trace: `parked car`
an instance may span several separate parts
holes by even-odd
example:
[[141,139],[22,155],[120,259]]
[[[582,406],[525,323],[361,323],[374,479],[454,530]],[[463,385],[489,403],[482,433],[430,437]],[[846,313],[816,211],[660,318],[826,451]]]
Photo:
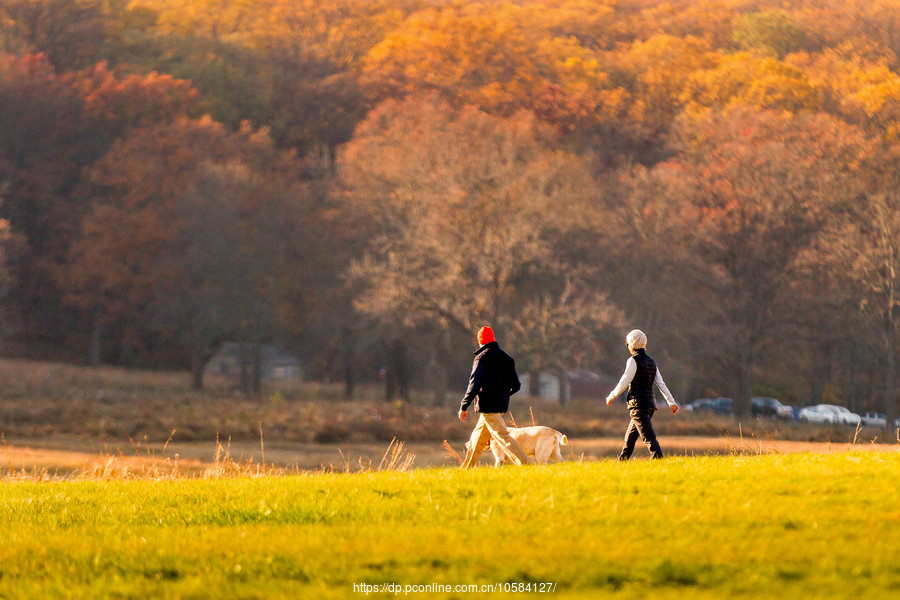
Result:
[[[884,413],[872,412],[866,412],[861,417],[861,423],[863,426],[880,427],[884,427],[887,422],[886,416]],[[894,422],[894,427],[900,427],[900,416]]]
[[863,426],[878,427],[885,427],[887,423],[885,414],[874,412],[865,412],[861,417],[861,423]]
[[825,404],[823,405],[836,413],[838,417],[836,421],[838,423],[855,426],[861,424],[861,416],[842,406]]
[[684,406],[687,411],[699,414],[702,413],[708,413],[720,415],[728,415],[733,414],[733,402],[731,398],[720,397],[713,399],[706,398],[698,399]]
[[793,407],[783,404],[778,400],[774,398],[764,397],[753,397],[751,400],[751,414],[754,416],[763,416],[791,420],[793,419]]
[[860,423],[861,419],[860,415],[853,413],[844,407],[827,404],[820,404],[801,409],[798,418],[801,422],[819,423],[826,424],[841,424],[856,425]]
[[710,412],[712,411],[713,399],[705,398],[700,398],[684,405],[683,409],[689,412],[695,413]]
[[836,413],[823,405],[815,405],[802,408],[799,412],[798,417],[798,421],[806,423],[831,424],[836,423],[838,418]]

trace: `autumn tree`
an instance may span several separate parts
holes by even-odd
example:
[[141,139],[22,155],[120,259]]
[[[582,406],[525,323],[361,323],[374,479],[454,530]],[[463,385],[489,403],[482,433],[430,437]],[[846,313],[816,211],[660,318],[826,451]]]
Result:
[[[612,81],[628,92],[624,95],[623,118],[611,121],[612,127],[601,128],[592,145],[595,153],[599,147],[614,144],[613,151],[628,156],[641,163],[652,164],[666,157],[668,138],[676,117],[691,99],[685,95],[685,86],[695,72],[714,67],[718,60],[705,40],[693,37],[681,38],[665,35],[656,35],[644,40],[640,40],[609,54],[606,60]],[[622,129],[626,129],[636,149],[629,153],[623,147]],[[583,132],[590,119],[582,118],[579,130]]]
[[[603,224],[586,253],[586,260],[598,265],[601,279],[621,309],[623,326],[614,338],[617,350],[624,332],[637,326],[653,337],[653,353],[668,364],[670,387],[698,394],[718,376],[707,368],[705,359],[698,351],[711,336],[705,311],[697,311],[707,300],[694,283],[707,265],[692,251],[690,238],[694,225],[685,213],[684,198],[679,190],[683,180],[683,172],[673,163],[652,167],[635,165],[608,172],[598,178],[598,210],[603,216]],[[618,370],[621,366],[617,356],[613,366]]]
[[0,179],[7,181],[6,199],[0,213],[24,239],[24,245],[10,265],[15,284],[8,300],[16,309],[26,342],[36,332],[54,331],[61,334],[72,329],[61,324],[72,322],[60,302],[63,291],[60,280],[72,240],[78,233],[78,222],[88,210],[89,200],[84,188],[83,170],[107,150],[114,140],[132,128],[152,122],[165,122],[187,111],[194,98],[188,83],[160,74],[120,76],[101,63],[87,70],[59,75],[43,55],[29,55],[24,57],[0,57]]
[[723,0],[707,0],[700,2],[692,0],[674,0],[670,2],[645,2],[639,0],[618,5],[617,20],[613,28],[621,32],[619,41],[628,42],[647,38],[657,35],[669,35],[681,38],[695,37],[705,39],[715,48],[723,48],[731,45],[733,24],[736,9],[742,4]]
[[[68,280],[69,298],[73,304],[97,315],[96,328],[121,327],[123,339],[117,341],[123,352],[140,353],[146,329],[159,305],[160,290],[165,288],[164,282],[183,281],[186,276],[178,262],[167,256],[181,233],[183,215],[179,210],[188,194],[193,198],[204,197],[202,190],[216,189],[211,182],[198,188],[198,176],[209,176],[211,165],[247,164],[249,182],[233,181],[237,199],[262,201],[274,198],[268,187],[287,183],[296,169],[291,161],[275,148],[265,132],[248,129],[233,133],[208,118],[195,121],[183,119],[166,126],[135,130],[132,135],[116,144],[90,171],[91,180],[99,191],[92,210],[82,221],[81,236],[71,253]],[[249,323],[249,337],[262,335],[260,327],[254,328]],[[261,229],[259,235],[272,235],[269,229]],[[230,295],[238,297],[243,290],[231,290]],[[264,302],[255,296],[258,310]],[[260,209],[260,218],[271,213]],[[223,193],[223,204],[231,198]],[[251,206],[243,206],[241,210],[252,211]],[[236,247],[235,256],[242,256]]]
[[793,117],[784,113],[737,110],[713,116],[683,134],[684,156],[657,168],[678,171],[667,194],[685,199],[684,216],[693,222],[691,248],[704,266],[701,278],[691,282],[709,295],[705,310],[717,340],[714,355],[731,384],[738,412],[746,415],[759,369],[797,314],[792,292],[802,257],[821,235],[834,209],[856,196],[860,181],[859,156],[866,146],[862,133],[836,120],[820,115]]
[[189,351],[194,389],[203,389],[203,368],[213,352],[223,341],[242,341],[248,349],[246,364],[242,364],[242,388],[246,391],[258,391],[261,383],[260,344],[276,337],[278,325],[284,322],[285,289],[295,264],[304,260],[304,228],[301,218],[305,211],[303,190],[283,174],[273,177],[271,172],[264,175],[235,159],[224,163],[204,162],[199,165],[189,187],[177,200],[172,236],[159,258],[169,276],[156,281],[153,320],[157,328],[173,337]]
[[805,3],[791,11],[797,25],[803,29],[815,47],[838,49],[842,48],[849,49],[852,54],[868,62],[887,61],[895,71],[900,67],[900,18],[893,0],[851,0],[845,1],[832,0],[821,3]]
[[853,323],[864,353],[861,358],[867,365],[877,365],[877,370],[865,369],[877,383],[873,390],[877,397],[876,405],[888,416],[887,429],[893,431],[894,418],[898,415],[898,357],[900,353],[900,192],[900,148],[895,144],[879,144],[871,147],[862,165],[866,174],[858,193],[828,225],[828,235],[819,247],[818,262],[828,267],[827,280],[832,282],[848,314],[857,316]]
[[782,10],[765,10],[760,12],[745,14],[736,18],[734,26],[734,42],[741,50],[758,51],[781,59],[790,53],[806,49],[807,41],[805,32],[797,26],[790,14]]
[[[413,323],[438,323],[468,337],[484,322],[520,336],[522,345],[536,324],[512,324],[531,307],[542,305],[573,312],[580,301],[602,306],[606,299],[595,291],[567,286],[566,266],[562,261],[566,235],[584,223],[585,205],[591,189],[591,178],[582,161],[558,148],[551,130],[525,112],[506,119],[488,116],[472,106],[455,111],[432,95],[385,103],[370,114],[342,155],[338,170],[347,202],[370,227],[370,244],[350,274],[362,286],[356,302],[360,311]],[[583,321],[580,336],[595,325],[600,309],[589,316],[580,311]],[[548,361],[551,348],[535,348],[534,361]]]
[[0,6],[0,31],[6,31],[24,41],[32,52],[42,52],[59,71],[79,70],[102,58],[102,46],[109,40],[111,31],[101,2],[94,0],[5,0]]
[[96,156],[96,149],[90,144],[91,132],[84,111],[84,100],[65,78],[58,76],[44,55],[29,55],[24,57],[0,56],[0,181],[5,187],[4,202],[0,209],[0,214],[23,239],[22,249],[13,256],[9,266],[14,283],[6,300],[13,315],[15,336],[21,339],[23,352],[37,352],[33,332],[43,332],[39,337],[56,344],[59,339],[47,333],[60,331],[59,297],[61,293],[56,284],[57,268],[74,231],[79,205],[75,191],[79,183],[81,169]]
[[[13,281],[9,269],[9,265],[11,257],[20,250],[23,239],[14,231],[7,220],[0,220],[0,299],[4,298],[9,291]],[[0,184],[0,205],[3,201],[3,196],[6,189],[6,184]],[[6,322],[5,315],[0,314],[0,319]]]
[[874,62],[868,61],[845,47],[840,49],[829,49],[817,54],[799,53],[790,57],[789,62],[794,66],[804,71],[822,99],[823,109],[855,125],[876,133],[893,142],[900,140],[900,75],[891,69],[884,61]]
[[400,18],[377,2],[362,8],[345,0],[335,0],[322,3],[267,0],[263,2],[133,3],[155,15],[156,24],[140,37],[140,53],[125,60],[146,70],[161,70],[191,81],[200,94],[199,107],[217,120],[236,128],[245,120],[268,127],[279,146],[295,149],[299,154],[317,162],[309,176],[318,177],[332,169],[336,147],[350,138],[354,127],[368,108],[367,99],[360,88],[354,62],[375,42],[383,22]]
[[711,108],[747,105],[760,109],[777,109],[799,112],[805,110],[815,110],[820,107],[818,94],[803,71],[770,57],[758,57],[743,51],[732,55],[717,56],[718,63],[715,67],[696,71],[689,76],[682,92],[686,110],[693,114],[700,114]]
[[274,56],[285,58],[297,63],[327,63],[342,69],[355,67],[370,49],[376,45],[408,15],[430,4],[427,0],[373,0],[363,3],[352,0],[268,0],[257,4],[258,24],[248,28],[250,42],[254,47],[266,50]]
[[[531,27],[537,24],[537,14],[527,7],[510,2],[502,2],[495,5],[465,4],[423,10],[412,15],[369,52],[363,61],[364,79],[384,97],[436,89],[454,106],[475,105],[488,112],[508,116],[521,109],[533,109],[540,99],[545,113],[551,118],[560,118],[563,110],[577,110],[579,115],[600,117],[620,113],[622,99],[613,87],[594,50],[580,45],[574,37],[555,37],[552,31]],[[548,95],[556,101],[548,102]]]

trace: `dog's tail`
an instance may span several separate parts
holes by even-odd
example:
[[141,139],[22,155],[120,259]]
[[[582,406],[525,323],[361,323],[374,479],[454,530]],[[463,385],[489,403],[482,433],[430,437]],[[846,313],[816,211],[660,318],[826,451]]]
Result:
[[557,438],[559,442],[559,444],[564,446],[568,444],[568,440],[566,435],[564,434],[559,434]]

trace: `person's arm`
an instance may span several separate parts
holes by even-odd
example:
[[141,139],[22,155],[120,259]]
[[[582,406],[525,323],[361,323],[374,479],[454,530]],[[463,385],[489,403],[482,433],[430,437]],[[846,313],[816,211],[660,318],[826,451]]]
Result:
[[657,369],[655,377],[655,382],[659,388],[672,410],[673,414],[677,413],[679,409],[679,405],[672,395],[662,377],[658,367]]
[[625,391],[632,380],[636,372],[636,360],[632,357],[626,361],[625,371],[623,374],[615,389],[607,396],[606,401],[607,405],[611,405],[612,401],[624,391]]
[[480,356],[473,361],[473,368],[470,377],[468,386],[460,406],[460,413],[465,413],[474,400],[475,397],[481,389],[483,376],[483,369]]

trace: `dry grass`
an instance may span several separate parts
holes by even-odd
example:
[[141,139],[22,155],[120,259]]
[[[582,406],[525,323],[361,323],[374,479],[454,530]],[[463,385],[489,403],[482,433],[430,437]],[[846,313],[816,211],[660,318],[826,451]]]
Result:
[[370,472],[393,471],[405,472],[411,469],[415,461],[416,455],[408,451],[404,442],[399,442],[396,438],[392,440],[382,456],[380,462],[376,465],[372,460],[365,457],[359,457],[356,462],[356,468],[354,469],[352,461],[341,452],[345,472]]
[[311,443],[388,442],[397,437],[407,441],[454,438],[458,436],[450,408],[370,400],[342,402],[340,386],[311,383],[290,383],[255,396],[247,396],[231,390],[225,382],[213,379],[203,393],[190,393],[188,374],[152,373],[109,368],[92,369],[46,363],[0,360],[0,431],[11,438],[45,438],[49,436],[71,435],[98,440],[120,440],[162,442],[176,429],[179,441],[207,441],[222,436],[238,440],[258,439],[261,426],[272,439]]
[[[209,463],[195,459],[183,460],[178,456],[129,456],[122,454],[104,454],[88,455],[68,452],[51,452],[17,448],[12,451],[7,447],[6,468],[0,468],[0,481],[109,481],[132,480],[166,480],[277,477],[292,475],[343,472],[347,473],[392,471],[407,472],[413,467],[416,457],[403,443],[395,439],[390,442],[378,461],[362,456],[353,461],[341,452],[343,459],[339,469],[330,464],[313,469],[303,469],[296,465],[289,467],[252,458],[235,457],[232,453],[231,441],[216,441],[214,458]],[[9,467],[10,457],[15,452],[19,462],[27,460],[29,466]],[[0,451],[0,463],[4,453]]]
[[[75,456],[65,460],[29,463],[31,474],[47,468],[46,476],[119,477],[176,477],[201,475],[205,472],[219,476],[262,474],[296,459],[266,460],[267,440],[273,443],[272,456],[279,456],[279,448],[348,448],[368,446],[352,459],[348,453],[317,464],[336,470],[377,470],[383,464],[401,467],[412,451],[402,457],[391,454],[379,461],[376,444],[387,444],[391,452],[417,445],[416,453],[425,453],[425,465],[441,464],[429,453],[433,444],[437,453],[442,440],[459,443],[469,437],[471,425],[457,421],[455,404],[435,407],[415,397],[412,403],[378,401],[379,388],[362,388],[363,400],[344,402],[340,385],[292,383],[250,397],[234,392],[225,381],[212,379],[205,393],[190,393],[188,373],[158,373],[104,367],[95,369],[66,365],[15,360],[0,360],[0,434],[16,445],[34,445],[61,450],[82,449],[107,457],[82,465]],[[730,440],[733,448],[771,447],[773,441],[786,440],[843,444],[897,443],[879,431],[756,420],[741,424],[731,418],[681,414],[674,416],[661,409],[653,421],[666,447],[678,448],[681,438],[700,435],[713,440]],[[628,420],[623,407],[608,408],[600,400],[574,399],[567,410],[548,402],[515,396],[510,417],[526,424],[546,424],[565,432],[573,441],[607,439],[616,447]],[[178,458],[178,449],[204,447],[207,459],[189,461]],[[228,441],[215,456],[208,449],[220,439]],[[231,458],[232,442],[241,446],[237,458]],[[247,447],[255,447],[254,458],[247,458]],[[21,465],[9,470],[19,473]]]

